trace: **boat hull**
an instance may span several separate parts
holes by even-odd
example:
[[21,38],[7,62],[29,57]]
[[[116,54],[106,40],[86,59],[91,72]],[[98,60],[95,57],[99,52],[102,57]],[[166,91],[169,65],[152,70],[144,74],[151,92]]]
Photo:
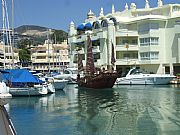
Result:
[[47,87],[48,93],[55,93],[55,88],[53,84],[52,83],[49,83],[48,85],[47,83]]
[[3,98],[11,98],[12,96],[9,92],[9,87],[7,86],[6,85],[4,82],[0,82],[0,96],[1,100]]
[[16,131],[12,122],[9,116],[7,111],[6,110],[4,106],[0,106],[0,134],[3,135],[17,135]]
[[170,77],[171,76],[167,77],[152,77],[136,78],[127,78],[125,77],[121,78],[117,78],[116,83],[116,84],[123,85],[164,85],[169,84],[171,80],[173,80],[174,77]]
[[25,88],[27,87],[21,88],[10,88],[10,94],[12,94],[12,96],[39,96],[46,95],[48,93],[47,88],[48,87],[42,86],[35,86],[33,87],[29,87]]
[[88,88],[97,89],[112,88],[117,78],[117,74],[115,73],[104,73],[96,75],[92,76],[86,77],[84,77],[76,80],[78,80],[77,82],[79,87],[83,87]]
[[53,83],[55,90],[63,90],[66,86],[68,82],[68,80],[56,80],[56,78],[53,82]]

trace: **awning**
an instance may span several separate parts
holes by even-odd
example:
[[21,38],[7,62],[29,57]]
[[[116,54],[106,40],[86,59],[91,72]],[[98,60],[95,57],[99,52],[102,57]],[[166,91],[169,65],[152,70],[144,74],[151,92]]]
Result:
[[84,30],[85,26],[84,24],[81,24],[77,26],[77,30]]
[[92,29],[93,26],[92,23],[88,22],[90,23],[86,23],[85,25],[85,29]]

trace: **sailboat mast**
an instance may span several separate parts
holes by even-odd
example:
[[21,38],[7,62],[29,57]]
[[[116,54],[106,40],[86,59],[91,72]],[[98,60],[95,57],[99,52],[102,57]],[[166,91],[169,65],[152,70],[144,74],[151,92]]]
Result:
[[11,44],[12,51],[11,49],[12,57],[12,68],[14,68],[14,0],[12,0],[12,46]]
[[50,39],[49,38],[50,28],[48,31],[48,36],[47,34],[48,38],[48,72],[50,75],[50,49],[49,51],[50,47],[49,45]]
[[5,34],[5,4],[4,0],[2,0],[2,34],[3,38],[2,36],[3,40],[3,44],[4,56],[4,60],[3,62],[4,66],[4,70],[5,68],[5,61],[6,57],[5,48],[5,36],[4,38]]

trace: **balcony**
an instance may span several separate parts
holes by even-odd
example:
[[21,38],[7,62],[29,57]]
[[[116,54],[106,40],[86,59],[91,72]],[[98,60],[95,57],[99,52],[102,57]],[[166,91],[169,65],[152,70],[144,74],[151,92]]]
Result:
[[120,29],[116,32],[116,36],[123,37],[131,36],[136,37],[138,37],[138,31],[132,31],[125,29]]
[[139,60],[136,58],[125,58],[123,59],[116,59],[116,65],[134,65],[139,64]]
[[126,50],[131,51],[138,51],[139,50],[139,46],[136,44],[128,44],[128,46],[124,45],[126,44],[122,44],[120,45],[116,45],[116,51],[128,51]]

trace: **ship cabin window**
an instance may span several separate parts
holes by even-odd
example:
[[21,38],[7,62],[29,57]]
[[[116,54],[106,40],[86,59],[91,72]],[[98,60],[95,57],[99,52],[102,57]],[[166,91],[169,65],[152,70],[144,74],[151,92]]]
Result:
[[133,71],[130,72],[130,75],[135,75],[143,73],[143,71],[139,68],[135,68],[131,70]]
[[69,70],[64,70],[64,74],[71,74]]

